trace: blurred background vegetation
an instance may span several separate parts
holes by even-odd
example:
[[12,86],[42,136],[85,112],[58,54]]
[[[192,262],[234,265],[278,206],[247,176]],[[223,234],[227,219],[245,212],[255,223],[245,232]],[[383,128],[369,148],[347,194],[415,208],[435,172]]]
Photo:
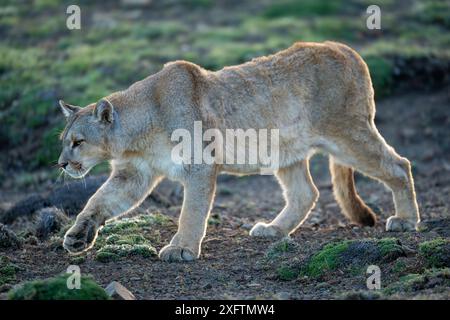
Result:
[[[23,186],[56,176],[57,172],[51,166],[56,162],[60,148],[58,134],[65,124],[56,102],[61,98],[70,103],[84,106],[112,92],[126,88],[134,82],[156,72],[168,61],[179,59],[189,60],[211,70],[217,70],[226,65],[242,63],[254,57],[269,54],[288,47],[296,41],[317,41],[332,40],[346,43],[355,48],[365,59],[371,71],[377,100],[401,90],[422,90],[448,84],[450,53],[450,2],[433,0],[414,1],[374,0],[329,1],[325,0],[265,0],[257,1],[217,0],[106,0],[102,1],[14,0],[0,0],[0,177],[2,187]],[[66,7],[72,3],[81,6],[81,30],[67,30],[66,25]],[[368,30],[366,26],[366,7],[376,3],[381,9],[381,30]],[[14,184],[9,180],[14,175]]]

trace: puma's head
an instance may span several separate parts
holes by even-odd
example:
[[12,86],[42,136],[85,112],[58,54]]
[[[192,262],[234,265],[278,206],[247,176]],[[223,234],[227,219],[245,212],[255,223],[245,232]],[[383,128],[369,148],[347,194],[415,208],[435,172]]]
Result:
[[91,104],[84,108],[67,104],[60,99],[59,103],[67,121],[66,126],[60,137],[64,146],[58,161],[58,165],[73,178],[80,178],[87,174],[89,170],[100,162],[110,158],[110,142],[111,132],[115,116],[114,109],[111,103],[107,99],[102,99],[96,104]]

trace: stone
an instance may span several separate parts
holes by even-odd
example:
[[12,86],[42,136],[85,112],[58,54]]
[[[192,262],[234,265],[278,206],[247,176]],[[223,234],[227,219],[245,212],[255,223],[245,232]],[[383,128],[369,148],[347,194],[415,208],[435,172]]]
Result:
[[136,300],[136,297],[126,288],[118,282],[114,281],[113,280],[105,289],[106,292],[112,299],[117,300]]

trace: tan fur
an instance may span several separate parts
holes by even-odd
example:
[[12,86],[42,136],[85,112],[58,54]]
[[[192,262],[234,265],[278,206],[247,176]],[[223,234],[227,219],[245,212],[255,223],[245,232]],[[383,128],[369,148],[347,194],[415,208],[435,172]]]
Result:
[[376,222],[376,216],[368,206],[364,204],[364,203],[357,193],[355,186],[353,172],[355,171],[351,168],[340,165],[334,162],[332,158],[330,158],[330,170],[332,178],[332,183],[335,197],[345,215],[353,222],[365,226],[374,226]]
[[[194,121],[202,121],[203,129],[216,128],[224,133],[226,129],[280,129],[280,166],[275,173],[284,191],[286,206],[271,223],[258,223],[249,234],[256,236],[284,236],[294,231],[307,216],[317,199],[318,191],[313,182],[308,167],[309,157],[317,150],[327,153],[332,157],[331,168],[336,197],[344,212],[355,222],[366,225],[374,225],[374,215],[356,193],[353,177],[353,168],[385,183],[393,192],[396,214],[388,219],[386,230],[411,230],[420,219],[409,162],[395,153],[379,134],[374,123],[375,110],[374,95],[367,66],[358,54],[347,46],[331,42],[319,43],[297,43],[286,50],[239,65],[212,72],[186,61],[176,61],[168,64],[159,72],[101,100],[97,104],[81,109],[61,103],[69,122],[63,138],[64,147],[60,161],[72,176],[82,176],[95,164],[105,159],[111,160],[113,168],[110,178],[89,201],[65,237],[64,247],[75,254],[91,247],[98,230],[106,221],[138,205],[163,177],[179,181],[184,185],[184,199],[178,231],[169,245],[161,250],[160,257],[166,261],[191,260],[199,256],[201,243],[206,231],[206,223],[213,202],[217,173],[253,174],[262,168],[262,164],[248,164],[180,165],[171,161],[171,151],[175,143],[169,139],[173,131],[182,128],[193,131]],[[79,147],[72,148],[71,142],[75,139],[85,139]],[[80,164],[76,169],[71,164]]]

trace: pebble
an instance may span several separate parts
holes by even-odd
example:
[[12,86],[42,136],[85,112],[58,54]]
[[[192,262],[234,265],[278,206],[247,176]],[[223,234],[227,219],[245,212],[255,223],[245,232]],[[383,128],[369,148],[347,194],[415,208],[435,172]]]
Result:
[[117,300],[136,300],[136,297],[126,288],[118,282],[114,281],[113,280],[105,289],[106,292],[112,299]]

